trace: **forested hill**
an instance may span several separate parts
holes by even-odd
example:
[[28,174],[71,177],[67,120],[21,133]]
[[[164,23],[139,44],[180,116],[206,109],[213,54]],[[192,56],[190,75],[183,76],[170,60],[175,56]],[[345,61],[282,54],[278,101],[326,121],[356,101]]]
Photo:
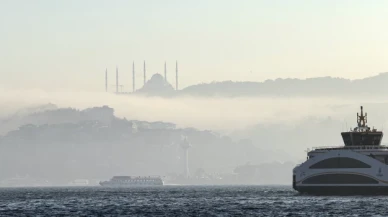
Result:
[[322,77],[303,79],[295,79],[289,78],[285,79],[267,80],[263,82],[237,82],[229,81],[206,83],[190,86],[180,91],[180,95],[205,96],[203,97],[212,96],[237,97],[240,96],[322,96],[343,95],[347,96],[354,95],[388,95],[388,73],[380,73],[379,75],[355,80],[351,80],[342,78],[328,77]]

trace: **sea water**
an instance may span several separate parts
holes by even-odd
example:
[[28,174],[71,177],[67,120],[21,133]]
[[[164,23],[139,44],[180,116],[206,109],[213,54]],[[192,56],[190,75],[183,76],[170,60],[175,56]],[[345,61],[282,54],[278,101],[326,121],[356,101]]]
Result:
[[141,187],[121,189],[117,188],[89,187],[35,188],[0,188],[0,216],[388,216],[388,196],[371,197],[365,196],[312,196],[300,195],[289,186],[160,186],[158,187]]

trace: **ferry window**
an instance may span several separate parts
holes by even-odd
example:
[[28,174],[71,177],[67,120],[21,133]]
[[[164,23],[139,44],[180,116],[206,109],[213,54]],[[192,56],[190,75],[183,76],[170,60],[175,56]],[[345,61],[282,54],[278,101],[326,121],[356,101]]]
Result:
[[324,175],[319,175],[309,178],[308,178],[301,183],[305,184],[378,184],[378,181],[374,179],[364,176],[353,174],[326,174]]
[[351,146],[352,144],[352,140],[350,134],[351,133],[342,133],[342,136],[345,146]]
[[371,168],[371,166],[363,162],[352,158],[342,157],[334,157],[336,158],[331,158],[323,160],[317,163],[310,166],[310,169],[321,169],[340,168]]

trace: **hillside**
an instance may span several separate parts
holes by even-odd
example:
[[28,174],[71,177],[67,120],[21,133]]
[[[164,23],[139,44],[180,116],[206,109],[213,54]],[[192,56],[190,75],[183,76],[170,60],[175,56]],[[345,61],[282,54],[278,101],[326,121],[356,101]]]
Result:
[[251,96],[323,96],[342,95],[367,95],[372,94],[383,95],[388,94],[388,73],[381,73],[379,75],[356,80],[351,80],[342,78],[328,77],[322,77],[303,79],[297,79],[287,78],[285,79],[279,78],[275,80],[267,80],[263,82],[237,82],[229,81],[206,83],[190,86],[180,91],[178,95],[185,95],[209,97],[218,96],[228,97]]
[[14,177],[27,176],[49,180],[53,183],[64,184],[71,180],[79,178],[96,179],[107,178],[118,174],[151,175],[181,174],[184,168],[183,153],[180,144],[182,136],[186,136],[192,145],[189,151],[189,166],[191,171],[202,169],[208,172],[232,172],[235,167],[250,162],[257,164],[274,160],[266,157],[274,154],[285,161],[290,160],[286,153],[261,150],[248,140],[233,141],[232,138],[207,130],[202,131],[191,128],[176,128],[174,123],[137,121],[123,119],[115,117],[113,108],[105,106],[80,110],[69,108],[60,108],[37,112],[18,118],[16,123],[23,123],[17,129],[9,131],[0,137],[0,171],[0,181]]

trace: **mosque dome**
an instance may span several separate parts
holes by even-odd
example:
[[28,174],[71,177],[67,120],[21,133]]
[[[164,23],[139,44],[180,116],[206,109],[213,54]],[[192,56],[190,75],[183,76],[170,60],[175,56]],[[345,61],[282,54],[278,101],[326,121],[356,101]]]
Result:
[[157,73],[152,76],[141,89],[140,89],[136,92],[143,93],[154,95],[163,95],[172,93],[175,91],[171,84],[169,84],[161,74]]

